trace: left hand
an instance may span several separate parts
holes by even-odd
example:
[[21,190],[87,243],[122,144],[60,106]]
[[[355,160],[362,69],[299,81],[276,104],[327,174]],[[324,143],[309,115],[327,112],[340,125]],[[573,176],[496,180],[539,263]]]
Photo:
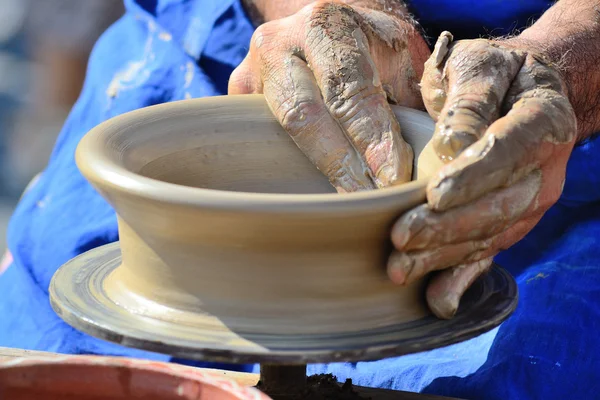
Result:
[[441,271],[434,275],[427,289],[427,301],[432,311],[440,318],[451,318],[457,310],[461,296],[479,275],[487,271],[495,255],[523,238],[558,199],[563,189],[566,165],[576,140],[577,125],[575,114],[567,96],[565,84],[557,70],[527,48],[511,41],[469,40],[455,42],[447,31],[439,38],[432,55],[426,63],[421,85],[425,106],[437,123],[432,143],[437,154],[446,164],[430,181],[427,188],[427,203],[408,212],[399,219],[393,228],[392,239],[396,249],[389,260],[388,271],[390,278],[398,284],[407,284],[433,271]]
[[389,101],[416,109],[423,106],[417,83],[429,52],[425,42],[402,7],[391,5],[381,8],[389,2],[328,0],[313,2],[288,17],[267,22],[256,29],[246,58],[230,76],[229,94],[263,93],[273,114],[298,146],[339,192],[353,192],[398,184],[411,180],[413,154],[412,147],[402,138],[400,126],[389,105]]

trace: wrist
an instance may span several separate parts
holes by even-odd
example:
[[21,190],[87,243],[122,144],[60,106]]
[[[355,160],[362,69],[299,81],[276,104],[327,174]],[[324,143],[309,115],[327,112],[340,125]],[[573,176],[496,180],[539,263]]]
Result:
[[[299,11],[304,7],[312,3],[323,2],[323,0],[288,0],[284,1],[256,0],[241,0],[244,8],[250,17],[255,26],[261,25],[263,23],[287,17]],[[399,0],[330,0],[334,2],[344,3],[350,6],[384,12],[410,22],[413,25],[417,25],[416,21],[411,16],[404,2]]]
[[566,93],[577,116],[578,132],[578,142],[600,131],[600,72],[598,68],[600,61],[600,27],[595,18],[595,10],[593,15],[589,15],[585,8],[573,13],[565,12],[564,7],[573,6],[569,1],[562,0],[533,25],[519,35],[505,40],[509,46],[521,49],[539,56],[559,72],[563,79]]
[[[397,0],[333,0],[329,1],[299,0],[276,1],[270,0],[241,0],[245,10],[256,26],[275,20],[282,19],[297,13],[305,7],[311,4],[332,2],[343,3],[353,8],[365,20],[364,29],[370,29],[383,40],[388,42],[391,47],[406,43],[412,66],[414,72],[413,77],[416,82],[420,81],[424,68],[424,64],[430,55],[430,49],[420,26],[409,12],[403,1]],[[389,24],[390,17],[394,19],[395,23]]]

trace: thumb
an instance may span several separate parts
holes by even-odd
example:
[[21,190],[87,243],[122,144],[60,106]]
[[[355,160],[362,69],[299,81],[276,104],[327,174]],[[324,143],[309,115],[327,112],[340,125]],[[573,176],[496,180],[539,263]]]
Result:
[[433,276],[427,288],[426,294],[426,298],[429,308],[438,318],[445,319],[451,319],[456,313],[460,304],[460,300],[465,292],[475,281],[480,276],[487,272],[492,264],[493,258],[487,258],[476,262],[461,265],[451,268],[442,271]]

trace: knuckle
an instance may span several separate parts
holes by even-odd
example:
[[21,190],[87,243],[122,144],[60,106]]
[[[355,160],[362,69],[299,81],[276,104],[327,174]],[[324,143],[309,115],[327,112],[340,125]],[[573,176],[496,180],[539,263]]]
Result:
[[351,43],[353,41],[352,32],[354,29],[359,27],[360,16],[351,6],[339,2],[329,1],[321,1],[310,4],[303,9],[308,27],[307,35],[315,37],[321,36],[326,37],[331,41]]
[[331,82],[331,87],[327,91],[331,94],[325,99],[325,103],[334,117],[343,123],[351,119],[362,111],[373,109],[373,105],[379,105],[382,101],[384,96],[377,88],[368,86],[357,82],[353,86],[339,82]]
[[325,13],[329,15],[344,12],[349,13],[347,12],[355,13],[352,7],[346,4],[341,3],[336,1],[326,0],[319,0],[321,1],[316,1],[309,4],[302,9],[302,13],[303,12],[313,18],[323,13]]
[[252,83],[252,77],[248,69],[242,65],[234,70],[230,76],[228,86],[228,92],[231,94],[246,94],[254,92],[254,87]]
[[488,239],[472,241],[469,246],[470,248],[469,254],[466,256],[464,261],[469,263],[479,261],[486,258],[490,257],[491,253],[497,253],[494,249],[494,238],[488,238]]
[[282,64],[286,51],[284,47],[287,42],[287,33],[281,31],[278,20],[264,24],[258,27],[254,33],[251,40],[250,50],[251,56],[249,57],[255,68],[255,72],[261,75],[264,81],[272,78],[282,68]]
[[[483,124],[488,124],[490,120],[497,118],[500,112],[498,105],[503,101],[495,91],[490,89],[483,92],[472,92],[470,88],[468,91],[460,93],[452,98],[447,107],[445,118],[446,121],[451,122],[452,119],[467,119],[471,122]],[[465,90],[462,87],[458,89]]]
[[251,41],[252,45],[256,48],[260,48],[262,45],[264,38],[265,33],[269,33],[269,24],[271,23],[266,23],[257,27],[254,32],[252,36]]
[[310,99],[301,99],[296,96],[293,96],[281,103],[281,124],[284,129],[293,136],[297,135],[308,122],[309,118],[314,115],[317,115],[319,111],[318,105]]
[[270,45],[280,42],[276,40],[273,40],[273,36],[277,35],[279,31],[279,21],[272,21],[263,24],[257,27],[254,32],[252,36],[251,41],[250,51],[257,52],[261,54],[268,52]]
[[473,132],[464,131],[457,131],[449,129],[435,127],[437,128],[432,139],[432,146],[438,156],[443,160],[452,160],[462,153],[467,148],[477,141],[477,134]]
[[360,171],[353,170],[351,162],[347,159],[351,157],[348,153],[340,157],[330,157],[328,162],[326,162],[322,171],[331,181],[343,186],[349,191],[355,192],[356,191],[373,188],[371,182],[367,176],[356,173]]
[[446,92],[444,89],[436,88],[429,84],[429,80],[424,79],[421,84],[422,85],[421,94],[426,108],[431,117],[436,121],[438,120],[447,98]]
[[330,1],[314,1],[303,7],[300,11],[300,13],[305,15],[310,16],[314,15],[315,11],[319,9],[325,5],[326,4],[330,3]]

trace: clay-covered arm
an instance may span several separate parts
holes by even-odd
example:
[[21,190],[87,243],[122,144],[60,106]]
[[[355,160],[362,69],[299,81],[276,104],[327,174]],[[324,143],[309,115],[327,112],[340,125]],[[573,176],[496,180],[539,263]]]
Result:
[[560,0],[539,19],[536,23],[516,37],[508,40],[516,45],[534,49],[554,63],[561,74],[567,86],[568,96],[577,116],[579,141],[600,130],[600,0]]

